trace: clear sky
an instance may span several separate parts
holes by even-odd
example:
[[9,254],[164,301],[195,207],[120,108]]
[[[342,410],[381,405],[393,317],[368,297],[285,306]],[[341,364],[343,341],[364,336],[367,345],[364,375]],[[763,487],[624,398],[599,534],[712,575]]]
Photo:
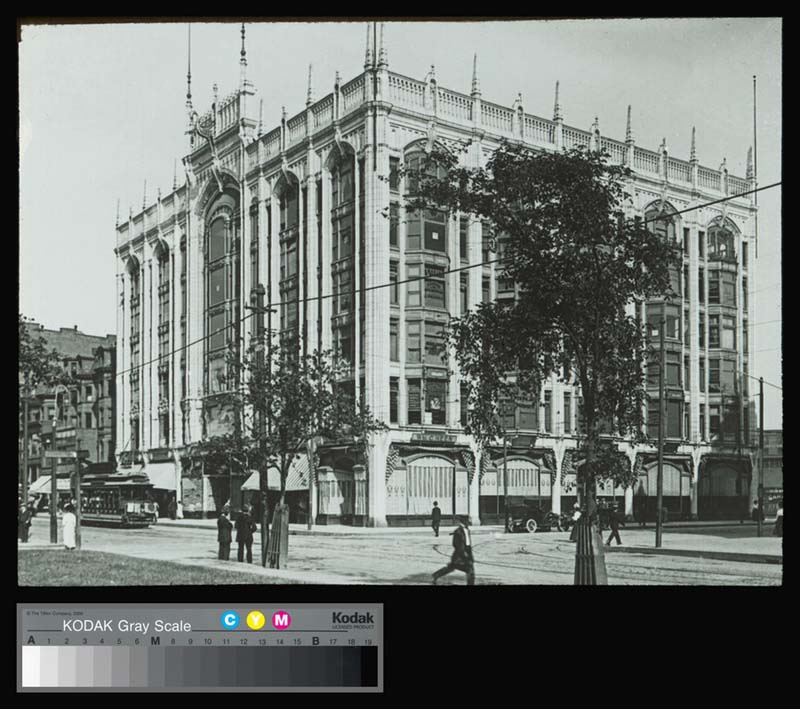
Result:
[[[141,209],[146,179],[148,205],[154,200],[158,186],[166,195],[172,187],[174,161],[185,153],[187,24],[23,25],[20,46],[20,311],[50,328],[72,327],[97,335],[115,332],[115,214],[119,198],[121,218]],[[390,22],[384,31],[390,70],[422,80],[433,63],[440,86],[469,93],[473,55],[476,51],[483,98],[509,107],[521,91],[526,112],[552,118],[554,83],[559,80],[564,123],[588,130],[597,114],[602,134],[623,140],[627,105],[631,104],[636,144],[655,150],[665,137],[671,155],[688,160],[692,125],[696,126],[699,163],[716,169],[725,157],[730,173],[744,178],[747,148],[753,143],[753,74],[758,76],[758,185],[781,181],[782,94],[782,24],[779,18],[732,19],[588,20],[483,22]],[[277,126],[284,104],[290,117],[305,107],[308,67],[312,63],[315,97],[331,92],[337,68],[345,82],[364,69],[366,23],[249,23],[247,27],[248,73],[264,103],[264,131]],[[781,232],[781,190],[777,188],[759,194],[759,247],[751,296],[755,302],[755,359],[750,373],[782,385]],[[202,113],[210,106],[214,81],[222,97],[238,87],[240,38],[238,22],[192,25],[192,90],[195,108]],[[782,428],[782,392],[767,385],[765,392],[766,428]]]

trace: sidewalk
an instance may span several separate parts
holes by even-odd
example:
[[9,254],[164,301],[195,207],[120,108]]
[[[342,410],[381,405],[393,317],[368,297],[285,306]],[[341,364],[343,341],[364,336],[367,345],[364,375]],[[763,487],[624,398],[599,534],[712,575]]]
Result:
[[662,537],[662,545],[659,549],[654,546],[655,536],[653,530],[623,529],[621,533],[623,545],[606,547],[606,551],[612,553],[632,553],[675,556],[687,556],[702,558],[759,563],[768,563],[781,564],[783,557],[783,538],[768,536],[757,538],[731,538],[709,535],[671,533]]

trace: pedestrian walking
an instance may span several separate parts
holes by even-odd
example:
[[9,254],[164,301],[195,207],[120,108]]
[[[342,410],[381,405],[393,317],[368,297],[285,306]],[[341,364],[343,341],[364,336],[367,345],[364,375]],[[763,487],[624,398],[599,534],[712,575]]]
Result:
[[469,521],[467,517],[460,517],[455,531],[451,533],[453,537],[453,545],[454,549],[449,564],[433,573],[433,585],[437,584],[439,578],[456,570],[465,571],[467,578],[467,585],[474,585],[474,560],[469,527]]
[[624,526],[624,521],[617,507],[612,507],[609,511],[608,521],[610,526],[611,532],[605,546],[610,546],[612,539],[616,539],[618,545],[622,544],[619,534],[619,529],[620,525]]
[[171,520],[175,520],[177,512],[177,505],[175,497],[171,497],[168,506],[168,515]]
[[441,510],[438,506],[438,501],[434,501],[431,515],[432,517],[432,527],[436,537],[440,536],[439,535],[439,531],[441,519]]
[[67,550],[74,550],[76,547],[76,533],[77,519],[75,514],[73,505],[70,503],[65,506],[62,518],[63,538],[64,545]]
[[576,541],[577,533],[577,524],[582,515],[580,505],[576,502],[573,507],[572,522],[572,529],[569,541],[574,542]]
[[217,522],[218,530],[218,537],[219,549],[218,558],[221,560],[229,560],[230,556],[230,548],[232,540],[232,532],[233,524],[230,520],[230,509],[228,505],[224,505]]
[[160,512],[159,511],[159,505],[157,501],[154,501],[154,524],[158,522]]
[[782,500],[778,506],[775,525],[773,531],[774,536],[783,537],[783,513]]
[[32,521],[33,513],[33,507],[30,503],[21,505],[19,514],[18,533],[18,537],[23,543],[27,543],[29,539],[29,532]]
[[253,536],[257,526],[251,515],[251,506],[245,505],[242,512],[237,519],[236,524],[236,540],[238,544],[238,562],[244,561],[244,553],[246,548],[247,563],[252,563],[252,552]]

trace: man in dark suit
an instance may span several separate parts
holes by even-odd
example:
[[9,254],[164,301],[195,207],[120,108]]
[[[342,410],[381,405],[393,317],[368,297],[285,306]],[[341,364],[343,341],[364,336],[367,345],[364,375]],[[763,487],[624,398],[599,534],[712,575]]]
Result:
[[229,517],[229,507],[225,504],[218,519],[218,533],[219,551],[218,558],[221,560],[229,560],[230,556],[230,549],[232,538],[231,532],[233,525]]
[[618,545],[622,544],[619,534],[619,527],[621,523],[624,525],[622,521],[621,516],[616,506],[613,506],[609,511],[609,524],[611,529],[611,533],[606,543],[610,547],[612,539],[616,539]]
[[20,509],[18,531],[18,538],[23,542],[28,542],[29,538],[29,531],[31,526],[33,514],[33,505],[29,504],[23,504]]
[[469,529],[469,521],[467,517],[460,517],[458,523],[456,530],[452,533],[454,550],[449,564],[433,573],[433,584],[436,585],[439,578],[456,570],[464,571],[467,576],[467,585],[474,585],[474,560],[471,541],[471,535]]
[[238,544],[238,561],[244,561],[244,551],[246,546],[247,556],[247,563],[252,563],[252,551],[253,535],[256,528],[256,524],[251,515],[251,509],[249,505],[246,505],[236,521],[236,540]]
[[432,518],[432,527],[435,533],[435,536],[438,538],[441,519],[441,510],[438,506],[438,501],[433,501]]

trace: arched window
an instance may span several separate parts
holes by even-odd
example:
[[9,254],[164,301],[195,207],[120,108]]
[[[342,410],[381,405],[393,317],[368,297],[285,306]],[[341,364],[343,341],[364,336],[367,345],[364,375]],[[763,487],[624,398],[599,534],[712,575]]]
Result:
[[718,260],[735,262],[736,259],[734,246],[735,238],[731,230],[725,225],[716,224],[710,227],[708,231],[708,260]]
[[237,246],[240,231],[238,201],[238,195],[225,192],[213,202],[207,212],[206,223],[206,244],[205,323],[206,335],[205,388],[207,394],[217,394],[227,389],[227,366],[225,357],[227,349],[233,345],[237,336],[232,328],[239,319],[240,256]]

